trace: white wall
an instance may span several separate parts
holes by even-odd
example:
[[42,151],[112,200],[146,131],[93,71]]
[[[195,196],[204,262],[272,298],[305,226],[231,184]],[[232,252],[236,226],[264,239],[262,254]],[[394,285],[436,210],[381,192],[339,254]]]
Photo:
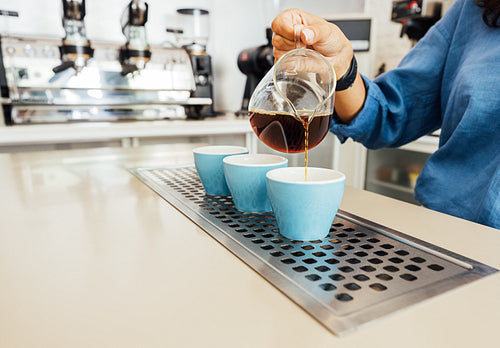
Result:
[[[210,10],[210,39],[207,50],[213,57],[215,76],[215,109],[235,111],[240,108],[246,77],[237,69],[237,56],[241,50],[266,43],[265,30],[274,16],[285,8],[298,7],[313,13],[341,13],[362,12],[365,5],[365,0],[311,0],[305,1],[295,0],[147,0],[150,9],[147,27],[149,42],[158,45],[168,39],[165,28],[179,25],[175,9],[183,7],[200,7]],[[0,0],[0,9],[20,11],[20,18],[12,18],[0,17],[0,32],[5,33],[57,37],[64,37],[64,31],[61,24],[61,0],[22,0],[17,1],[7,0]],[[99,40],[125,42],[120,27],[121,13],[130,0],[86,0],[87,14],[85,19],[89,40]]]

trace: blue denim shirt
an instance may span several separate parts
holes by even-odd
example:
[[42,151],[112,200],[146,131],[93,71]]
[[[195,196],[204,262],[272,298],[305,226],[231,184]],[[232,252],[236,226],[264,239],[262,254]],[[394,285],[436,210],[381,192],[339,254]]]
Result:
[[363,77],[368,92],[363,109],[348,126],[334,121],[330,129],[343,142],[349,137],[364,144],[367,148],[395,147],[405,144],[433,131],[441,128],[439,148],[427,161],[417,181],[414,197],[426,207],[500,229],[500,28],[490,28],[482,21],[482,10],[471,0],[457,0],[439,22],[435,24],[402,61],[398,67],[381,75],[373,81]]

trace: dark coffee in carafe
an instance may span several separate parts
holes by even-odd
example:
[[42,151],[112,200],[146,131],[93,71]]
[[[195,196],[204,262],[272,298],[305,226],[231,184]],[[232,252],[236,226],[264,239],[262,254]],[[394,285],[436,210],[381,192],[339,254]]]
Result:
[[[311,113],[309,111],[306,116],[301,116],[302,122],[289,114],[258,111],[249,111],[249,116],[251,125],[254,131],[261,141],[270,147],[278,151],[289,153],[297,153],[306,151],[306,148],[311,149],[318,145],[324,138],[328,132],[332,115],[317,115],[307,124],[308,115]],[[305,138],[308,132],[308,139]]]

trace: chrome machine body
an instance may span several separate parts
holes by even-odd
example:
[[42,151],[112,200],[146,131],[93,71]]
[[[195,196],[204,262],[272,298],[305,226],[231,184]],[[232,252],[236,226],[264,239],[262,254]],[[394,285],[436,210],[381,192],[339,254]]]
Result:
[[62,40],[55,38],[15,37],[0,37],[0,68],[1,100],[6,124],[51,123],[73,121],[106,121],[176,119],[188,117],[186,110],[194,105],[212,105],[212,98],[193,98],[192,93],[196,88],[190,57],[185,49],[149,45],[146,40],[144,24],[147,19],[147,5],[142,1],[131,1],[124,13],[129,13],[128,19],[122,21],[122,27],[127,40],[126,44],[109,42],[88,41],[83,23],[85,1],[63,1],[63,24],[67,36]]

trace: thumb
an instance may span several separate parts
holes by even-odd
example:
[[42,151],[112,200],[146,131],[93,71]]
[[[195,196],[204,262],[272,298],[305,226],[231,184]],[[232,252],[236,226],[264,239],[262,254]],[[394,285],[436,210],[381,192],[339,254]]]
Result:
[[332,57],[338,54],[349,42],[340,29],[335,25],[324,20],[322,20],[303,27],[301,34],[301,40],[306,44],[324,55],[328,57]]

